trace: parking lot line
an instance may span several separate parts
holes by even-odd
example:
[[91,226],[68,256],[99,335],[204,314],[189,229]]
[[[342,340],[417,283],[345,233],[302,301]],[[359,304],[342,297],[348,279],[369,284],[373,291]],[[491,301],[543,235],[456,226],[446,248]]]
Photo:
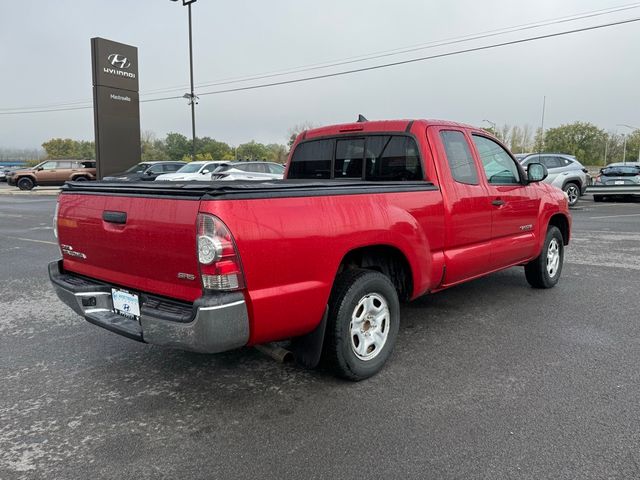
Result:
[[615,215],[599,216],[593,217],[589,217],[589,219],[605,219],[610,218],[629,217],[640,216],[640,212],[639,214],[629,214]]
[[48,244],[54,245],[58,245],[58,243],[56,242],[40,240],[35,239],[31,239],[19,237],[9,236],[4,236],[7,238],[23,241]]

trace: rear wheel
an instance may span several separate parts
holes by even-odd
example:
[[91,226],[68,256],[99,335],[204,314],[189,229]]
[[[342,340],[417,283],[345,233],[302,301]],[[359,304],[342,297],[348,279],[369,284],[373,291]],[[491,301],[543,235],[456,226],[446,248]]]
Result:
[[34,183],[31,179],[27,177],[22,177],[24,178],[20,178],[17,182],[17,185],[20,190],[29,190],[33,189],[35,185]]
[[379,272],[366,270],[348,270],[338,276],[334,285],[329,305],[329,313],[323,360],[338,376],[354,381],[358,381],[372,376],[381,369],[393,350],[399,327],[399,302],[396,290],[389,278]]
[[567,194],[569,206],[573,206],[576,205],[580,197],[580,187],[576,183],[570,182],[565,185],[563,189],[566,194]]
[[73,178],[72,181],[86,181],[89,179],[85,176],[80,176]]
[[549,226],[542,250],[538,257],[525,265],[525,275],[528,282],[533,288],[552,288],[558,283],[562,269],[564,256],[564,246],[562,234],[558,228],[554,226]]

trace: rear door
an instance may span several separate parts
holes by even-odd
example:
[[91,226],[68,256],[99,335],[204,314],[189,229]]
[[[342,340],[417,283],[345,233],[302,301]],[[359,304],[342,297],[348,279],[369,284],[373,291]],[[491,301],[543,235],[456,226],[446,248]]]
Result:
[[482,180],[473,156],[468,136],[464,130],[446,127],[430,127],[427,132],[430,144],[436,146],[439,162],[440,181],[447,186],[441,189],[445,205],[445,259],[446,271],[444,281],[445,286],[486,273],[489,269],[491,250],[491,236],[492,208],[487,187]]
[[492,139],[479,133],[473,133],[472,137],[476,153],[484,171],[483,181],[487,187],[492,211],[491,256],[490,266],[492,270],[515,264],[532,257],[536,248],[536,233],[540,201],[537,189],[523,184],[522,174],[515,161],[504,147]]

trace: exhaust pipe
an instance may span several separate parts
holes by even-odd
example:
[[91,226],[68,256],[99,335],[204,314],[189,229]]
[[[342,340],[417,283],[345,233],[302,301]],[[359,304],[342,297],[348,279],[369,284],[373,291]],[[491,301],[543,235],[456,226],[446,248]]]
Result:
[[290,363],[294,361],[294,356],[292,352],[277,345],[273,343],[257,345],[256,344],[255,348],[262,353],[272,358],[277,362],[282,364],[286,363]]

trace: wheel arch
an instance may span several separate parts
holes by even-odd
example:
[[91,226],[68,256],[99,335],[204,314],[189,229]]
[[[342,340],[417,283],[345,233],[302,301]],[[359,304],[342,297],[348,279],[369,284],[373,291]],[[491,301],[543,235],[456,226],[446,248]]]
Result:
[[555,213],[549,220],[547,230],[549,226],[554,226],[559,229],[563,237],[563,241],[564,245],[569,245],[570,231],[569,220],[564,214],[560,213]]
[[344,271],[348,269],[368,269],[378,271],[388,276],[398,292],[398,296],[402,301],[406,301],[410,299],[413,293],[414,284],[413,277],[413,272],[409,261],[404,253],[398,248],[394,246],[383,244],[377,244],[355,248],[346,253],[339,264],[335,277],[336,278]]

